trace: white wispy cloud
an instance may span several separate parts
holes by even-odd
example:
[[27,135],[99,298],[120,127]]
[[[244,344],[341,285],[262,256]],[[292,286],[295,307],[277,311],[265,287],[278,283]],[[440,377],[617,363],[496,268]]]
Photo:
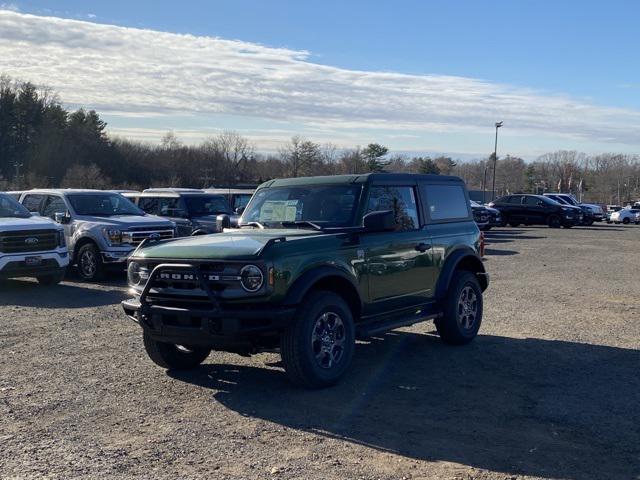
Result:
[[9,75],[53,86],[67,103],[87,105],[118,117],[143,118],[151,116],[186,116],[227,115],[272,121],[284,121],[308,128],[334,132],[337,138],[357,131],[382,132],[397,137],[424,132],[451,133],[484,132],[497,120],[502,120],[520,135],[564,137],[576,142],[600,142],[640,146],[640,111],[602,106],[569,97],[470,78],[441,75],[409,75],[398,73],[350,70],[312,63],[309,52],[260,45],[236,40],[177,34],[50,17],[41,17],[4,10],[0,12],[0,69]]

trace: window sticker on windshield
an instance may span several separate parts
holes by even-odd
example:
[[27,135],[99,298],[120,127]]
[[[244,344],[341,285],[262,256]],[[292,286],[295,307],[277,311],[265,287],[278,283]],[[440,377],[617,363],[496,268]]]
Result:
[[269,200],[271,201],[265,201],[260,210],[260,221],[270,222],[271,221],[279,222],[290,221],[294,221],[297,219],[299,200],[275,201]]

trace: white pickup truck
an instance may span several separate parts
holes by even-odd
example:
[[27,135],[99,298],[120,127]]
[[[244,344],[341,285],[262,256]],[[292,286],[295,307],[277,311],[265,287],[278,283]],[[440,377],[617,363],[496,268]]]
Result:
[[24,277],[35,277],[40,283],[50,285],[59,283],[63,278],[69,262],[69,256],[65,241],[64,228],[47,218],[34,216],[10,195],[0,192],[0,279]]

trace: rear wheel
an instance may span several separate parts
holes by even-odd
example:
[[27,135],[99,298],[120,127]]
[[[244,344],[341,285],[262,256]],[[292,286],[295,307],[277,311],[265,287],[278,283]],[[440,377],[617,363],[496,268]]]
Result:
[[340,296],[328,291],[314,291],[304,299],[291,326],[286,329],[281,338],[281,355],[287,376],[295,384],[309,388],[323,388],[337,383],[350,365],[355,349],[355,330],[352,314],[347,304]]
[[461,345],[471,342],[477,335],[482,321],[483,307],[482,291],[475,275],[467,271],[456,271],[453,277],[444,303],[443,316],[435,321],[435,325],[440,336],[444,342],[454,345]]
[[630,223],[630,219],[628,218],[624,218],[622,221],[623,225],[624,223],[625,225]]
[[104,266],[101,255],[96,245],[92,243],[87,243],[80,248],[77,255],[77,260],[78,272],[82,279],[88,281],[98,281],[104,277]]
[[143,340],[145,349],[150,359],[159,366],[171,370],[186,370],[195,368],[199,365],[207,358],[211,351],[210,349],[203,347],[185,346],[160,342],[155,340],[148,334],[144,333]]
[[561,218],[557,215],[550,215],[547,220],[547,223],[550,228],[559,228],[562,226],[562,222]]

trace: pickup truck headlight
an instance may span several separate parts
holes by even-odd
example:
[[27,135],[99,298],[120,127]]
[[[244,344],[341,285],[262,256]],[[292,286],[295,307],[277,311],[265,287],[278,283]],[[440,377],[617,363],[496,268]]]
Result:
[[103,228],[103,234],[107,242],[111,245],[122,245],[122,231],[115,229]]
[[260,268],[254,265],[246,265],[241,269],[240,274],[240,281],[243,288],[245,290],[252,293],[257,291],[262,287],[264,279],[263,274]]
[[66,246],[66,243],[65,234],[64,230],[60,230],[59,232],[58,230],[58,246],[62,248]]

